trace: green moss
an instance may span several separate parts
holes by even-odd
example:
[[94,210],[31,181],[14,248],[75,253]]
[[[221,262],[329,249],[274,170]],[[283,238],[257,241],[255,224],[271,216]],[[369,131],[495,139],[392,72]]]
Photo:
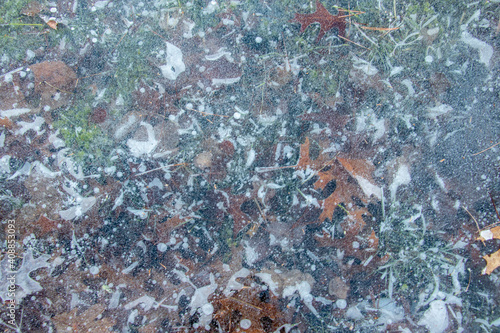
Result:
[[21,13],[22,8],[28,4],[32,0],[3,0],[0,9],[0,24],[8,24],[18,22],[22,22],[20,21]]
[[102,131],[99,126],[89,124],[89,118],[92,111],[91,107],[83,101],[65,111],[61,111],[58,120],[53,123],[55,128],[59,130],[65,142],[66,146],[72,148],[75,158],[81,162],[87,159],[92,160],[92,164],[102,165],[106,165],[108,156],[111,149],[111,141]]
[[[8,59],[11,64],[23,60],[26,56],[26,51],[30,49],[32,50],[37,49],[47,36],[41,36],[40,32],[47,27],[41,19],[25,16],[20,13],[22,9],[30,0],[4,0],[0,6],[0,54]],[[53,35],[50,31],[47,35]]]

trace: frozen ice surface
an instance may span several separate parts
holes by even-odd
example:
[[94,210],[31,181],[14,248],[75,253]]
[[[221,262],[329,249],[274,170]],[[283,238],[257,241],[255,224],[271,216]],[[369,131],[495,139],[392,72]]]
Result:
[[[481,277],[487,259],[495,258],[500,187],[498,177],[500,120],[498,114],[500,78],[497,57],[498,1],[360,2],[354,12],[344,0],[333,6],[329,3],[230,1],[91,1],[88,7],[81,1],[69,0],[60,5],[13,0],[0,8],[3,20],[0,48],[0,207],[1,227],[15,228],[17,258],[20,308],[25,310],[20,331],[89,331],[89,322],[107,331],[286,331],[385,330],[445,332],[451,330],[492,331],[499,320],[499,270]],[[317,29],[345,21],[349,33],[341,37],[342,29],[330,29],[317,41]],[[49,273],[48,255],[58,260]],[[0,243],[6,245],[7,235],[0,233]],[[2,256],[2,281],[6,273]]]

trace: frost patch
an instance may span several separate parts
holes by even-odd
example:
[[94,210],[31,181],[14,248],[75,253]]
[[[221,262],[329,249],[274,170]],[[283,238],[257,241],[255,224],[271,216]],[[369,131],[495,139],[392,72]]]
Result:
[[21,128],[15,131],[15,135],[23,135],[28,131],[31,129],[35,131],[39,135],[43,134],[46,130],[41,131],[41,126],[45,123],[44,118],[40,117],[37,116],[33,122],[27,122],[21,121],[17,122],[17,125],[21,126]]
[[4,117],[11,118],[16,117],[21,115],[24,114],[31,112],[31,109],[27,108],[19,108],[15,109],[12,109],[0,111],[0,113],[1,117],[6,118]]
[[200,315],[199,324],[202,327],[208,327],[212,319],[213,307],[208,301],[208,297],[215,292],[217,288],[217,284],[215,282],[215,277],[211,272],[210,277],[210,284],[200,288],[196,289],[189,306],[191,309],[190,314],[193,315],[198,311]]
[[181,73],[185,71],[185,65],[183,61],[183,56],[182,52],[179,48],[172,44],[167,42],[166,45],[167,48],[166,53],[166,65],[160,66],[160,69],[164,77],[170,80],[176,80]]
[[443,104],[427,109],[428,112],[427,117],[431,119],[435,120],[440,116],[448,113],[452,111],[453,109],[450,105],[444,104]]
[[360,70],[369,76],[372,76],[378,73],[378,69],[368,62],[358,57],[354,56],[353,57],[353,67],[356,69]]
[[299,283],[298,281],[295,285],[291,286],[287,286],[283,291],[283,297],[287,297],[292,295],[297,291],[299,294],[304,304],[308,307],[310,311],[318,317],[320,316],[312,304],[312,302],[314,298],[311,294],[311,285],[306,281],[302,281]]
[[428,329],[430,333],[439,333],[444,332],[447,328],[449,324],[448,313],[445,302],[441,300],[436,300],[432,302],[431,301],[429,309],[425,312],[423,316],[418,323],[418,325],[424,326]]
[[461,38],[462,42],[475,49],[479,51],[479,61],[485,64],[488,68],[490,65],[490,61],[493,55],[493,48],[485,42],[478,39],[474,37],[466,31],[463,31]]
[[140,140],[132,139],[127,140],[127,146],[129,147],[130,151],[135,157],[139,157],[142,155],[147,155],[154,151],[157,146],[159,142],[155,137],[154,129],[153,129],[152,125],[141,121],[141,126],[143,126],[146,130],[147,139],[144,141]]
[[93,207],[96,202],[96,198],[94,196],[88,197],[82,197],[74,188],[63,185],[63,189],[69,194],[72,195],[73,199],[72,202],[76,202],[77,204],[65,210],[59,211],[59,214],[63,220],[71,220],[80,217]]
[[4,258],[0,263],[0,298],[5,302],[12,299],[8,294],[8,289],[10,285],[11,281],[21,288],[16,288],[15,294],[16,304],[20,304],[23,298],[34,293],[43,290],[42,286],[28,275],[39,268],[48,267],[51,265],[47,262],[52,256],[45,254],[35,259],[33,256],[33,251],[31,248],[26,251],[20,268],[16,271],[11,271],[10,266],[9,259],[7,255]]
[[410,173],[409,170],[408,165],[404,164],[403,164],[401,165],[400,165],[396,174],[393,181],[390,186],[391,196],[392,202],[393,200],[394,203],[396,194],[397,188],[401,185],[406,185],[410,183],[411,179]]

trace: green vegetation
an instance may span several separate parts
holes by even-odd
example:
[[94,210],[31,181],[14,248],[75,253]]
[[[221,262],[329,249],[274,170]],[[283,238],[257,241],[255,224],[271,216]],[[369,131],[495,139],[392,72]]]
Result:
[[76,159],[83,163],[87,158],[89,163],[100,165],[106,165],[109,153],[111,149],[111,141],[99,127],[89,122],[89,118],[93,109],[82,100],[72,107],[66,110],[60,112],[58,120],[53,123],[54,127],[59,130],[67,146],[72,148]]

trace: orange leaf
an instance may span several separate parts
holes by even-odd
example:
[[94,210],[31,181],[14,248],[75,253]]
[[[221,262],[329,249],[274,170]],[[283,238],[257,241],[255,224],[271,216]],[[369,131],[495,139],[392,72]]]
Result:
[[0,118],[0,126],[2,126],[8,129],[12,128],[12,124],[13,125],[9,118]]
[[488,275],[492,273],[496,268],[500,267],[500,250],[499,250],[491,254],[483,256],[483,259],[485,259],[487,263],[486,267],[484,268],[482,273]]
[[46,22],[49,27],[55,30],[57,30],[57,22],[55,20],[51,19],[52,20],[49,20]]
[[[486,267],[483,269],[482,274],[487,274],[487,275],[491,274],[494,270],[500,266],[500,249],[492,254],[483,256],[487,263]],[[490,229],[484,230],[480,232],[480,236],[476,239],[478,240],[485,241],[493,239],[500,239],[500,226],[497,226]]]
[[251,222],[251,218],[248,215],[241,211],[241,205],[250,199],[244,195],[240,196],[236,196],[231,199],[230,205],[227,210],[233,219],[233,236],[236,237],[239,232],[243,229]]
[[320,31],[317,37],[317,41],[321,39],[328,31],[335,27],[338,29],[338,35],[341,37],[345,37],[345,33],[346,23],[343,9],[338,11],[338,15],[334,15],[330,14],[326,8],[318,1],[316,1],[316,12],[309,14],[304,14],[296,13],[293,21],[300,23],[301,25],[300,33],[304,32],[309,25],[313,23],[320,23]]
[[309,156],[309,152],[310,142],[308,137],[306,137],[304,144],[301,144],[300,149],[299,160],[296,166],[296,168],[302,169],[306,169],[311,163],[310,157]]

